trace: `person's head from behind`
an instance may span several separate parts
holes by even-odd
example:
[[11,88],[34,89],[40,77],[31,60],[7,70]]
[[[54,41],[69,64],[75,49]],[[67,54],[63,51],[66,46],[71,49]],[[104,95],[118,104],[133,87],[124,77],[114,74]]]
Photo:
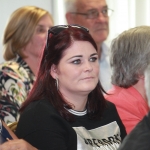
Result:
[[108,7],[105,0],[67,0],[65,1],[66,11],[66,17],[68,24],[78,24],[86,27],[89,29],[90,33],[95,41],[97,45],[101,44],[107,37],[109,33],[109,16],[111,12],[111,11]]
[[41,8],[33,6],[25,6],[19,8],[12,13],[9,20],[4,33],[3,43],[4,45],[4,59],[6,60],[10,60],[16,57],[17,54],[21,56],[23,58],[28,57],[28,55],[32,55],[39,56],[41,50],[44,46],[46,42],[47,32],[49,28],[53,26],[53,21],[52,17],[49,12]]
[[144,72],[146,68],[150,61],[150,27],[148,26],[140,26],[138,27],[132,28],[122,33],[116,38],[113,41],[111,47],[111,52],[110,61],[112,69],[112,84],[122,87],[126,88],[130,87],[134,85],[138,82],[141,77],[141,80],[144,76]]
[[75,26],[56,26],[50,29],[48,36],[47,45],[44,51],[42,60],[38,75],[37,80],[29,97],[27,101],[25,102],[24,107],[31,101],[38,100],[36,99],[47,97],[51,102],[54,107],[59,111],[62,116],[65,116],[66,119],[71,120],[71,118],[67,117],[67,110],[63,107],[76,109],[74,105],[78,101],[68,101],[74,97],[88,97],[87,102],[87,106],[88,113],[92,116],[99,114],[103,110],[104,106],[104,100],[103,95],[101,91],[102,90],[101,86],[99,82],[99,65],[98,60],[97,47],[94,41],[90,35],[87,29],[79,26],[73,25]]

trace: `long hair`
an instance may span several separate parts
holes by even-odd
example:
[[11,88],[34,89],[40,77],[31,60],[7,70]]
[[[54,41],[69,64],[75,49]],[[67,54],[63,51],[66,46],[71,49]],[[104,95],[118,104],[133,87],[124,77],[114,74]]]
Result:
[[48,15],[51,19],[53,21],[52,17],[49,12],[41,8],[33,6],[23,6],[25,7],[21,7],[14,11],[10,17],[4,33],[3,41],[4,49],[4,59],[6,60],[10,60],[16,57],[16,54],[18,54],[23,58],[25,57],[22,52],[21,49],[27,45],[31,39],[35,31],[35,29],[40,19],[46,15]]
[[[81,29],[73,27],[69,27],[58,34],[56,35],[52,35],[49,41],[48,42],[48,47],[44,50],[42,59],[38,75],[35,83],[32,90],[27,99],[23,104],[21,111],[22,111],[33,101],[45,99],[48,99],[52,105],[56,108],[62,117],[69,121],[73,121],[74,119],[72,115],[65,108],[71,109],[71,104],[68,104],[63,97],[59,90],[58,91],[55,84],[55,80],[50,74],[50,69],[53,64],[58,65],[66,49],[71,46],[74,41],[87,41],[91,43],[97,51],[97,47],[94,41],[88,32],[84,31]],[[98,83],[94,90],[88,95],[87,108],[88,115],[91,119],[94,118],[100,118],[104,109],[105,109],[106,103],[102,91],[104,92],[103,87],[102,89],[101,85],[99,81]]]
[[113,41],[111,47],[111,52],[110,61],[112,69],[112,84],[122,87],[127,88],[131,86],[136,84],[138,81],[140,76],[144,75],[144,72],[146,68],[150,61],[150,27],[148,26],[141,26],[133,28],[132,28],[122,33],[116,38]]

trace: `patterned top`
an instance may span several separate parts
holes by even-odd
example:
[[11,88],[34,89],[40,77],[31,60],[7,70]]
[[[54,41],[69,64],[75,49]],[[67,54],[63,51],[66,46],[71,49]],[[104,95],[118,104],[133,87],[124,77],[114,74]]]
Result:
[[35,82],[35,77],[33,73],[27,64],[21,57],[17,56],[17,58],[13,59],[14,60],[3,62],[5,63],[0,64],[0,118],[6,123],[17,121],[19,116],[19,112],[18,111],[22,103],[26,98],[28,94],[32,87],[34,80]]

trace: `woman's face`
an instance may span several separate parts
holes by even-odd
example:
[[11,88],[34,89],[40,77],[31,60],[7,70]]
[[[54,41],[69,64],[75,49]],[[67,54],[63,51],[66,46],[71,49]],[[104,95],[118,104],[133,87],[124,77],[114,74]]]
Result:
[[54,66],[52,67],[55,73],[51,76],[56,79],[57,78],[59,82],[59,89],[63,95],[72,94],[70,93],[77,94],[89,94],[96,86],[98,82],[99,70],[98,56],[96,51],[92,44],[90,42],[84,41],[74,41],[72,45],[67,49],[64,52],[63,57],[62,57],[58,66]]
[[39,60],[39,58],[42,54],[42,50],[44,49],[46,42],[48,30],[50,28],[53,26],[53,23],[49,15],[44,15],[46,16],[43,16],[37,25],[34,33],[30,41],[27,45],[24,50],[24,54],[27,56],[32,57],[30,58],[38,57]]

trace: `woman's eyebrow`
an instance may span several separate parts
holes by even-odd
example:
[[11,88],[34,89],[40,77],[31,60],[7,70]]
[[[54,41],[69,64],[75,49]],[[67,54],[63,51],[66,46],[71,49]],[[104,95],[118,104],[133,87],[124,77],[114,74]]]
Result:
[[[78,57],[83,57],[83,55],[76,55],[71,57],[67,60]],[[90,55],[90,57],[95,55],[99,55],[96,53],[94,53]]]
[[44,25],[37,24],[39,25],[36,26],[45,27]]
[[67,60],[77,57],[83,57],[83,55],[76,55],[71,57]]
[[89,56],[99,55],[97,53],[94,53]]

